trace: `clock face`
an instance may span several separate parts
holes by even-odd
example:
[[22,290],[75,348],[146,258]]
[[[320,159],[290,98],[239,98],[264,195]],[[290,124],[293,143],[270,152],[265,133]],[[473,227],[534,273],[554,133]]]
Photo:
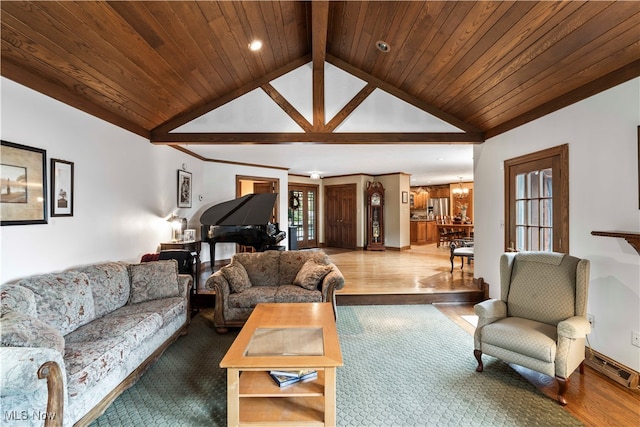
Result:
[[379,206],[381,203],[381,197],[379,193],[374,193],[371,197],[371,204],[374,206]]

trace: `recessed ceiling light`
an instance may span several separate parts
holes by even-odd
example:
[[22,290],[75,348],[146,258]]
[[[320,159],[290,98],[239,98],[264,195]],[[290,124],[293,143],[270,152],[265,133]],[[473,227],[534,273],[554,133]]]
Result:
[[262,46],[262,42],[261,41],[256,39],[257,40],[253,40],[249,45],[249,49],[252,51],[256,51],[260,50]]
[[390,45],[387,42],[380,40],[376,42],[376,47],[379,51],[387,53],[390,49]]

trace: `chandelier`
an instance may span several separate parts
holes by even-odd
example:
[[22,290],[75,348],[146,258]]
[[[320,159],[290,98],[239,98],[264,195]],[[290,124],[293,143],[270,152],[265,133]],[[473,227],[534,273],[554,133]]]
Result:
[[462,183],[462,177],[458,177],[460,178],[458,185],[458,188],[454,188],[452,191],[454,197],[461,199],[467,197],[469,193],[469,189],[467,188],[463,188]]

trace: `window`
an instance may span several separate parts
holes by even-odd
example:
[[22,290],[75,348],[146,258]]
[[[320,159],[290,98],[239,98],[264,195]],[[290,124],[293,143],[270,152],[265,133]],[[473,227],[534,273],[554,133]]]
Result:
[[551,251],[568,253],[568,146],[564,145],[505,161],[505,208],[505,221],[507,225],[505,246],[508,251]]

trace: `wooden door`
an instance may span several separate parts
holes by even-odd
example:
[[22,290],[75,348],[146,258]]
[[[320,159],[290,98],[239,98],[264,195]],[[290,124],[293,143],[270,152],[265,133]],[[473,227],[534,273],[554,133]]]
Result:
[[350,249],[356,249],[356,229],[357,207],[356,203],[357,197],[356,184],[345,184],[347,185],[325,186],[325,239],[327,246]]

